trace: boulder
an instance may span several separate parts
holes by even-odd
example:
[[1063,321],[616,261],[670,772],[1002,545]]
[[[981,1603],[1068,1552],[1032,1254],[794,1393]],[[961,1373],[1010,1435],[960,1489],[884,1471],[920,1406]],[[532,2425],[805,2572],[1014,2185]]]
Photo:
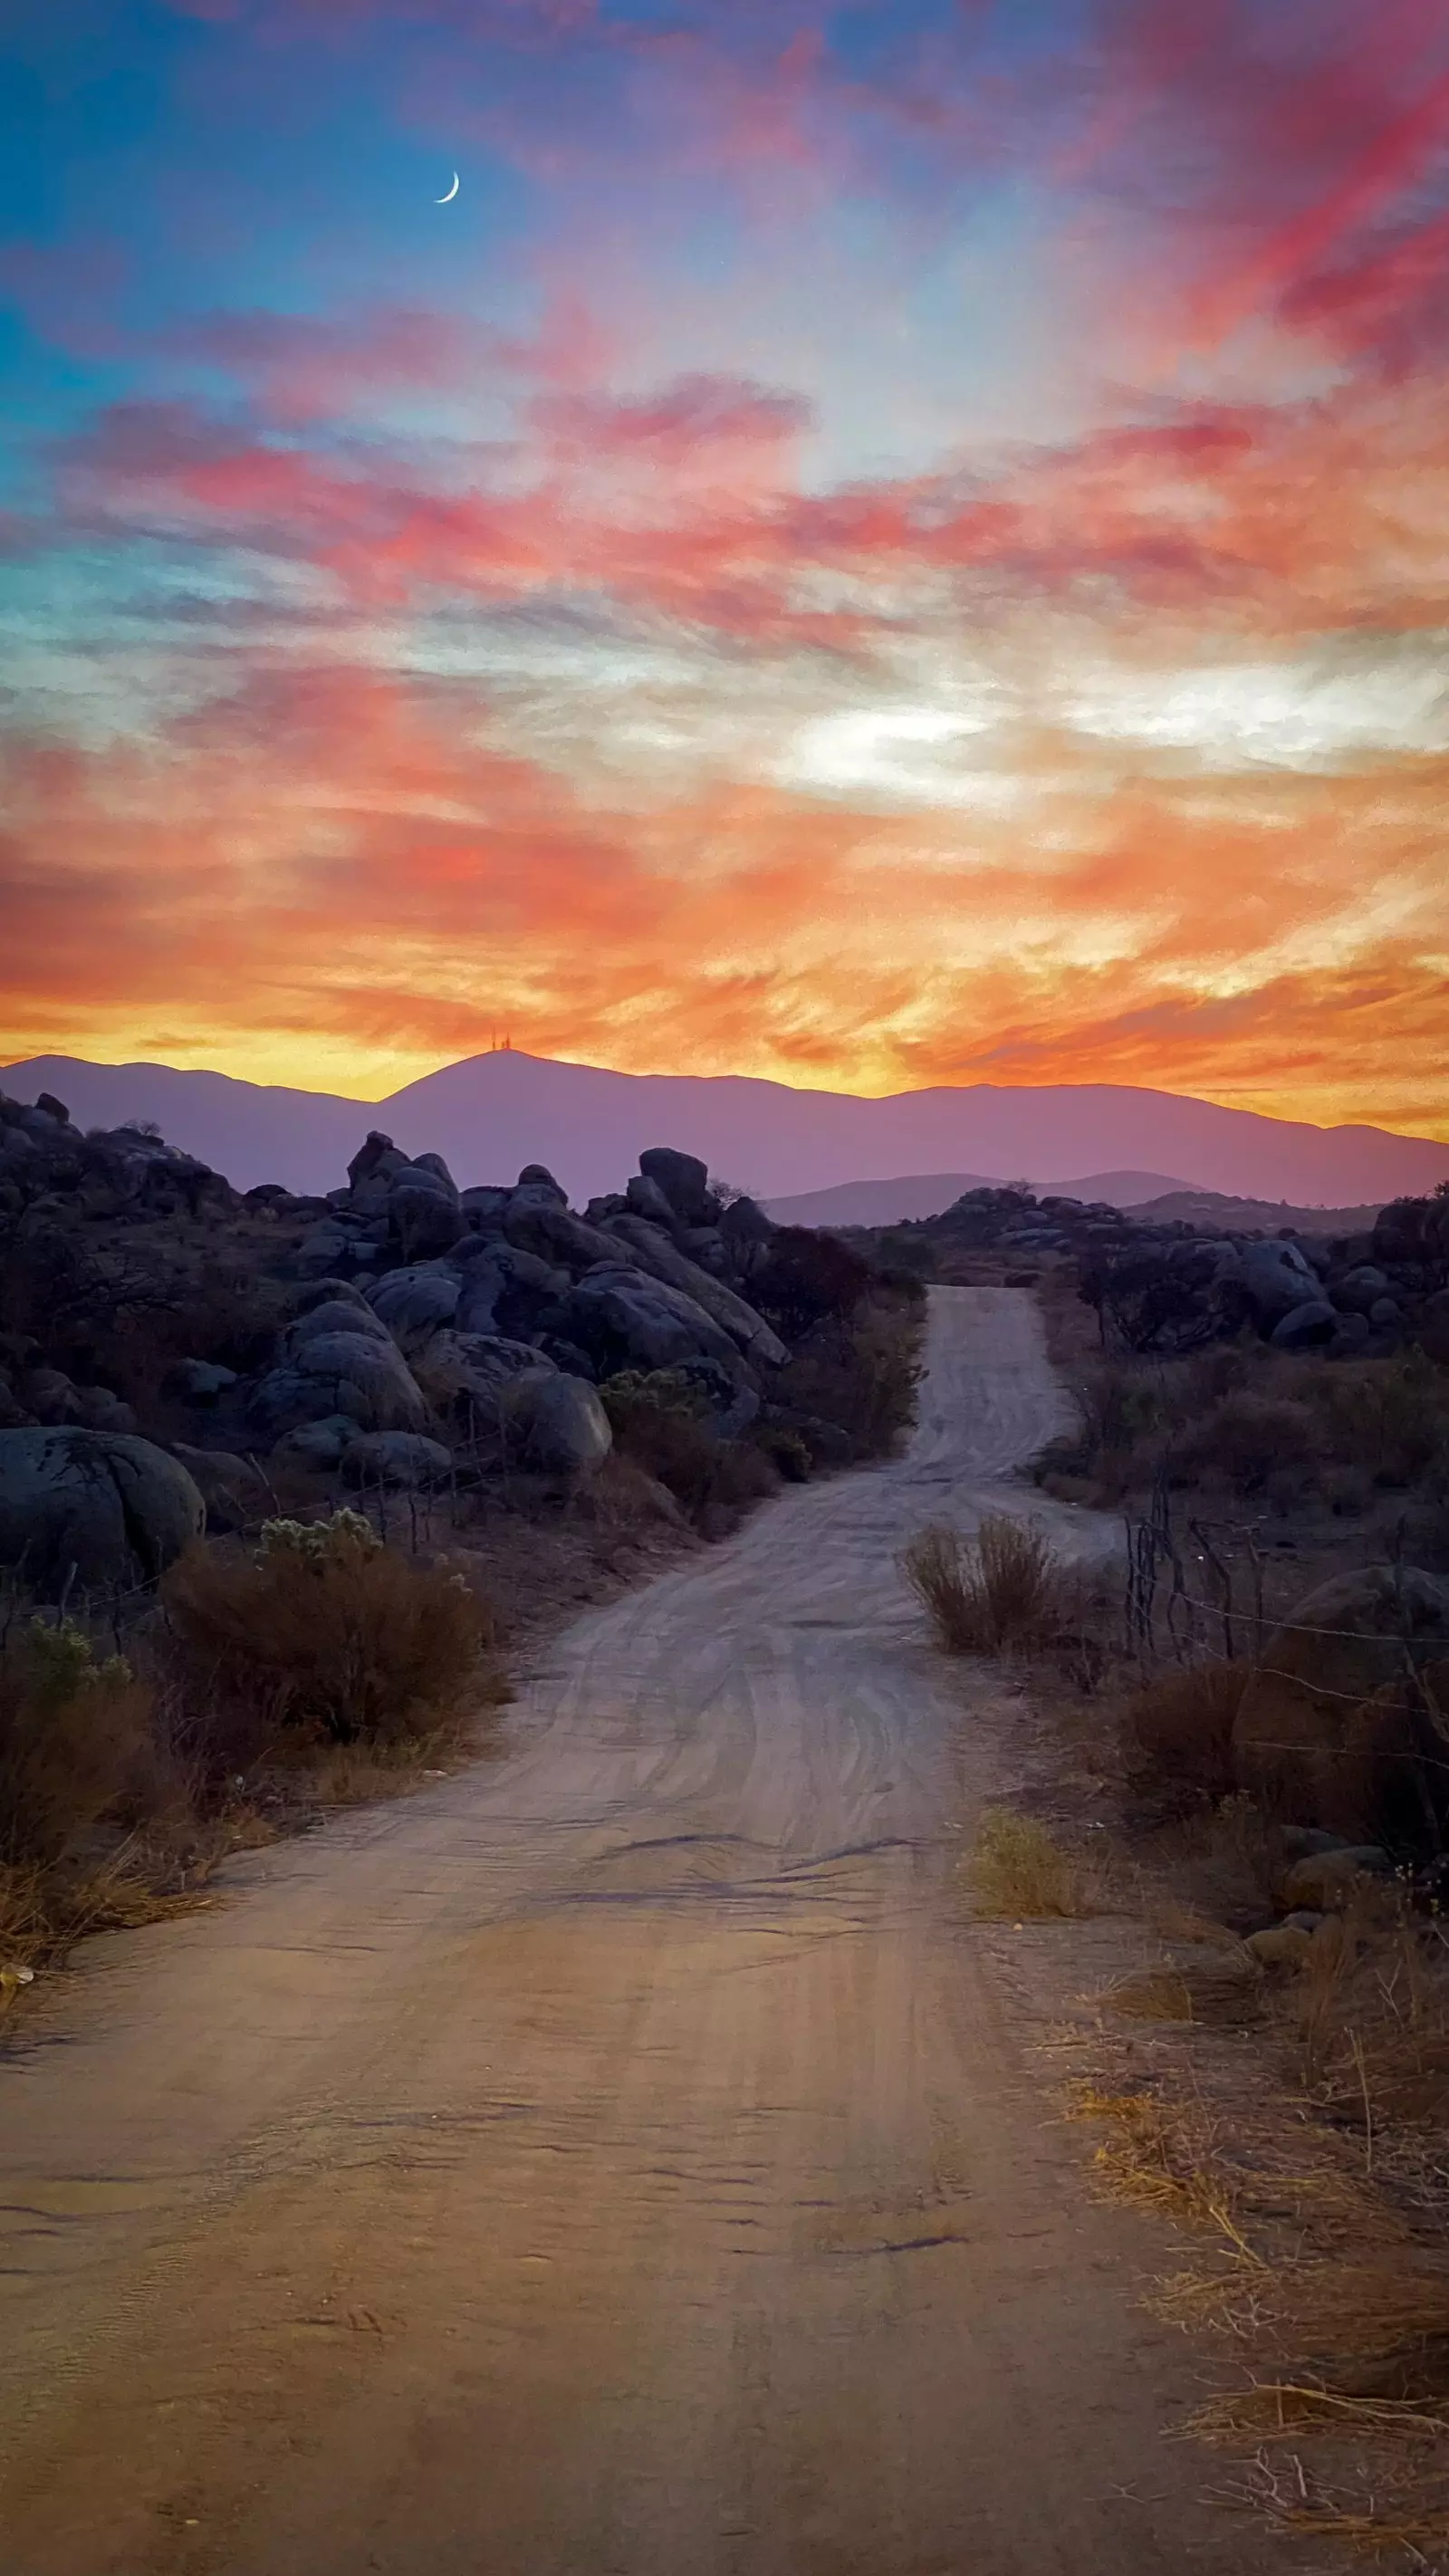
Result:
[[1305,1300],[1285,1313],[1274,1326],[1269,1337],[1274,1347],[1290,1351],[1298,1351],[1326,1346],[1333,1340],[1345,1321],[1327,1299],[1320,1295]]
[[385,1343],[392,1340],[386,1322],[360,1298],[355,1304],[338,1299],[327,1299],[313,1306],[294,1320],[287,1333],[287,1347],[294,1352],[320,1337],[341,1334],[356,1334]]
[[725,1332],[750,1361],[773,1367],[782,1366],[790,1356],[785,1346],[761,1316],[736,1291],[691,1260],[659,1229],[639,1218],[627,1215],[610,1219],[609,1234],[622,1239],[652,1276],[686,1295]]
[[79,1392],[67,1374],[54,1368],[41,1367],[30,1370],[22,1380],[20,1390],[22,1400],[38,1424],[56,1426],[80,1421]]
[[194,1406],[213,1406],[220,1396],[238,1383],[238,1373],[220,1363],[192,1358],[178,1360],[169,1372],[165,1382],[165,1391]]
[[610,1421],[594,1388],[576,1376],[531,1373],[517,1377],[503,1394],[501,1416],[511,1451],[524,1464],[548,1473],[585,1474],[593,1472],[611,1451],[613,1443]]
[[0,1563],[24,1567],[25,1582],[39,1591],[54,1592],[64,1586],[71,1566],[81,1586],[127,1583],[156,1577],[205,1527],[205,1504],[194,1480],[179,1460],[139,1437],[68,1426],[0,1431]]
[[518,1177],[517,1188],[541,1188],[552,1194],[562,1206],[567,1207],[567,1194],[548,1168],[539,1164],[531,1163],[522,1168]]
[[617,1239],[576,1216],[544,1189],[531,1188],[514,1191],[503,1213],[503,1232],[511,1246],[571,1275],[580,1275],[602,1261],[617,1262],[621,1255]]
[[1308,1908],[1320,1913],[1344,1910],[1361,1890],[1365,1878],[1383,1878],[1392,1872],[1388,1854],[1378,1845],[1337,1846],[1328,1851],[1298,1858],[1285,1873],[1280,1891],[1287,1909]]
[[663,1280],[622,1264],[591,1271],[573,1288],[565,1302],[561,1331],[605,1368],[665,1368],[701,1353],[729,1364],[737,1358],[733,1341],[698,1303]]
[[208,1450],[174,1442],[171,1451],[195,1482],[205,1505],[207,1531],[211,1534],[234,1534],[250,1522],[265,1517],[273,1502],[266,1483],[254,1463],[232,1452]]
[[393,1344],[360,1332],[323,1334],[292,1351],[286,1364],[268,1374],[253,1391],[247,1411],[260,1430],[275,1437],[301,1423],[318,1421],[334,1413],[348,1414],[367,1429],[421,1429],[427,1420],[427,1404],[402,1355]]
[[347,1166],[349,1182],[354,1190],[378,1177],[390,1178],[393,1173],[406,1167],[407,1158],[384,1132],[369,1131],[363,1145]]
[[464,1286],[458,1271],[439,1262],[411,1266],[388,1273],[370,1288],[367,1299],[373,1313],[391,1334],[422,1340],[455,1318]]
[[409,1260],[448,1251],[468,1229],[455,1192],[429,1169],[411,1165],[390,1182],[386,1206],[389,1228]]
[[1317,1273],[1294,1242],[1281,1240],[1244,1244],[1237,1263],[1237,1277],[1259,1326],[1266,1331],[1293,1310],[1322,1297]]
[[389,1431],[361,1435],[349,1444],[342,1458],[342,1472],[347,1482],[359,1486],[376,1483],[403,1488],[418,1488],[443,1481],[452,1470],[451,1454],[441,1442],[417,1433]]
[[275,1461],[299,1465],[315,1471],[333,1471],[339,1466],[346,1451],[358,1440],[365,1436],[359,1423],[349,1415],[329,1414],[318,1420],[297,1425],[276,1442],[271,1453]]
[[338,1278],[325,1278],[309,1283],[297,1293],[294,1309],[298,1315],[309,1313],[324,1303],[342,1303],[366,1313],[371,1312],[365,1292],[351,1281]]
[[1332,1283],[1334,1301],[1343,1311],[1369,1313],[1375,1301],[1388,1293],[1391,1284],[1384,1270],[1371,1262],[1356,1265]]
[[699,1158],[675,1149],[657,1147],[644,1150],[639,1159],[641,1175],[656,1184],[675,1215],[685,1224],[703,1223],[714,1212],[710,1206],[707,1165]]
[[107,1431],[130,1434],[137,1430],[137,1419],[134,1409],[110,1389],[97,1385],[77,1388],[74,1419],[83,1426],[98,1431]]
[[319,1277],[330,1274],[341,1261],[349,1257],[353,1240],[350,1230],[336,1219],[328,1217],[309,1228],[298,1245],[294,1259],[298,1273],[307,1277]]
[[1269,1640],[1239,1704],[1231,1743],[1239,1785],[1294,1825],[1316,1826],[1356,1843],[1382,1836],[1392,1843],[1437,1835],[1437,1820],[1449,1811],[1449,1745],[1438,1732],[1433,1712],[1436,1693],[1418,1678],[1449,1655],[1449,1584],[1422,1570],[1381,1565],[1333,1578],[1308,1595]]
[[673,1207],[658,1182],[642,1172],[627,1182],[624,1205],[628,1211],[668,1230],[672,1231],[680,1221]]
[[458,1189],[444,1158],[435,1152],[428,1151],[414,1157],[412,1168],[416,1171],[429,1173],[438,1180],[456,1203],[459,1198]]
[[427,1352],[427,1375],[438,1401],[450,1404],[455,1411],[471,1411],[487,1423],[497,1423],[500,1390],[522,1374],[554,1374],[554,1364],[532,1345],[503,1336],[444,1330],[434,1337]]
[[460,1330],[521,1336],[533,1333],[566,1295],[570,1286],[570,1272],[501,1237],[487,1240],[469,1257],[462,1272],[463,1286],[456,1318]]

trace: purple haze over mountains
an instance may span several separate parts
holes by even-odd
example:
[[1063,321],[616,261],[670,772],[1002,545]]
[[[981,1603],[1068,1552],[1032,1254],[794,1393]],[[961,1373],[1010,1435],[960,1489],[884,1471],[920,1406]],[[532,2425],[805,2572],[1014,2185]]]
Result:
[[0,1088],[25,1101],[52,1090],[85,1128],[152,1118],[169,1141],[197,1155],[244,1189],[268,1180],[316,1194],[336,1185],[369,1127],[384,1128],[406,1152],[440,1151],[460,1185],[513,1179],[525,1161],[549,1165],[575,1202],[622,1185],[646,1145],[671,1144],[702,1156],[714,1174],[769,1199],[849,1182],[957,1170],[1000,1176],[1097,1174],[1111,1166],[1171,1174],[1196,1189],[1309,1205],[1350,1205],[1429,1191],[1449,1174],[1449,1145],[1357,1125],[1320,1129],[1167,1093],[1106,1085],[1040,1088],[942,1087],[878,1098],[799,1090],[747,1077],[636,1076],[503,1050],[450,1065],[375,1103],[242,1082],[220,1074],[143,1063],[109,1067],[67,1057],[34,1058],[0,1071]]

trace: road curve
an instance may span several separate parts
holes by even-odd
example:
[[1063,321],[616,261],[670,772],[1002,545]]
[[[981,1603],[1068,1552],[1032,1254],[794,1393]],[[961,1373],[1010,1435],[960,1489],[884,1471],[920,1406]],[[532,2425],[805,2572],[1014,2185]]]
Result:
[[730,1541],[570,1629],[528,1685],[505,1759],[248,1860],[213,1912],[92,1945],[0,2073],[0,2514],[12,2576],[1030,2576],[1256,2568],[1254,2537],[1197,2503],[1202,2461],[1161,2436],[1188,2363],[1138,2309],[1134,2276],[1155,2249],[1134,2217],[1090,2202],[1073,2136],[1057,2127],[953,1882],[952,1822],[1000,1776],[1003,1703],[937,1664],[894,1566],[912,1528],[1027,1494],[1002,1482],[1060,1420],[1032,1301],[998,1289],[934,1291],[920,1425],[904,1460],[782,1496]]

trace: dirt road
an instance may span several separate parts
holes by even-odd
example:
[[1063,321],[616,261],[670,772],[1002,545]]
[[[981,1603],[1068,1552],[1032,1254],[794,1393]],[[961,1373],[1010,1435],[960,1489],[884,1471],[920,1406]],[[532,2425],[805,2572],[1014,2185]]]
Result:
[[0,2450],[9,2576],[998,2576],[1097,2576],[1256,2568],[1255,2536],[1197,2499],[1211,2464],[1160,2435],[1192,2384],[1189,2351],[1143,2319],[1137,2277],[1160,2250],[1139,2220],[1090,2202],[1078,2134],[1059,2127],[953,1879],[962,1816],[1012,1770],[1006,1709],[935,1662],[893,1566],[902,1539],[935,1515],[973,1513],[1054,1425],[1059,1406],[1029,1299],[1000,1290],[934,1292],[928,1386],[908,1459],[781,1498],[729,1543],[571,1629],[530,1684],[505,1760],[247,1861],[216,1911],[94,1945],[0,2073]]

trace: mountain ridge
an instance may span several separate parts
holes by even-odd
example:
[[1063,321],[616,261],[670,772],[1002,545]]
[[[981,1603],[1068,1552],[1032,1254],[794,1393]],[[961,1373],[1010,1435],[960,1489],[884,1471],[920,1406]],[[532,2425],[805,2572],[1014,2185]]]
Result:
[[155,1118],[167,1136],[245,1188],[270,1179],[309,1193],[333,1187],[370,1127],[384,1127],[406,1152],[441,1151],[462,1185],[511,1178],[526,1160],[546,1162],[576,1201],[608,1187],[646,1144],[666,1142],[700,1154],[716,1174],[766,1200],[848,1183],[963,1169],[1006,1180],[1031,1171],[1096,1171],[1112,1166],[1178,1176],[1180,1186],[1303,1204],[1339,1205],[1425,1192],[1449,1174],[1449,1144],[1354,1124],[1325,1130],[1179,1095],[1120,1086],[938,1087],[875,1098],[793,1088],[749,1076],[632,1075],[504,1050],[443,1067],[375,1103],[149,1063],[109,1066],[60,1055],[26,1059],[0,1070],[2,1086],[23,1100],[53,1090],[83,1126]]

